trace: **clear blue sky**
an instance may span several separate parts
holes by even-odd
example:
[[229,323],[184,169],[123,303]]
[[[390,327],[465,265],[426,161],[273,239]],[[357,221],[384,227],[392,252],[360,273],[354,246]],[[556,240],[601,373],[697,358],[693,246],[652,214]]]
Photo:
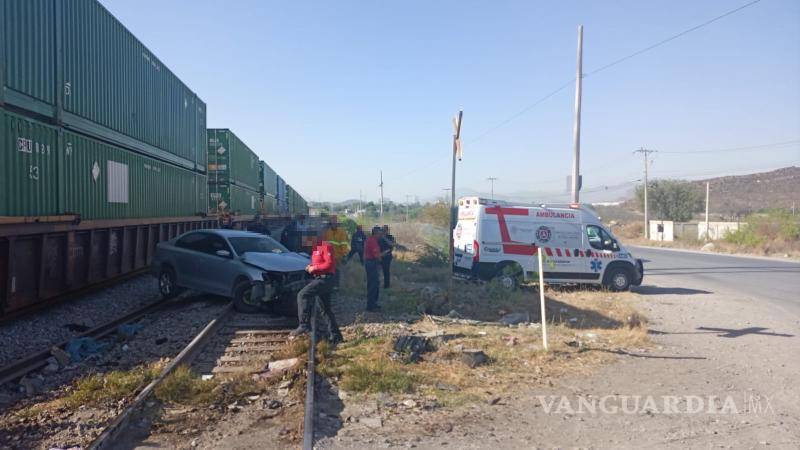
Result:
[[[424,199],[442,195],[442,188],[448,186],[452,114],[463,107],[464,160],[459,165],[458,189],[488,191],[487,176],[497,176],[496,192],[510,194],[533,191],[556,197],[563,192],[571,164],[574,90],[571,86],[499,128],[495,127],[575,76],[576,26],[585,26],[584,67],[585,73],[739,6],[748,0],[661,1],[320,1],[102,0],[103,4],[208,103],[208,127],[230,127],[308,199],[334,201],[358,197],[360,189],[366,199],[377,199],[378,170],[383,169],[386,197],[403,202],[407,193]],[[800,139],[800,2],[793,0],[763,0],[757,4],[642,55],[585,79],[583,104],[582,169],[586,189],[632,181],[641,177],[642,161],[630,153],[641,145],[665,151],[702,150],[759,145]],[[800,163],[800,143],[749,151],[698,154],[659,154],[651,169],[655,177],[681,177],[750,172]]]

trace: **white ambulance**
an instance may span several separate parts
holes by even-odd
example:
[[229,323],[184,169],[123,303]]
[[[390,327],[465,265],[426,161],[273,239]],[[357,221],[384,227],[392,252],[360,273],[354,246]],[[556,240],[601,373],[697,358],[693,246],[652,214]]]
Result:
[[556,205],[522,206],[474,197],[464,197],[458,201],[458,220],[454,232],[454,270],[457,275],[473,279],[499,279],[504,286],[512,289],[524,280],[538,275],[537,249],[543,249],[545,282],[553,284],[599,284],[616,291],[628,290],[630,286],[641,284],[643,277],[643,261],[634,258],[604,226],[594,211],[586,206]]

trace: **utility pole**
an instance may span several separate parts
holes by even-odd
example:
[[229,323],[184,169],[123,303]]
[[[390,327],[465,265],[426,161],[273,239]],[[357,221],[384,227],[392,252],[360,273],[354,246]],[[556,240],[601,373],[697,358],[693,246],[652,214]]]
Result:
[[705,229],[706,227],[705,239],[706,243],[709,239],[709,209],[710,187],[710,182],[706,182],[706,197],[705,220]]
[[581,113],[582,81],[582,58],[583,36],[583,25],[578,26],[578,39],[577,60],[576,81],[575,104],[574,133],[574,147],[573,160],[572,177],[571,182],[572,204],[579,204],[579,192],[581,187],[580,164],[580,135]]
[[380,182],[379,186],[380,190],[380,216],[381,222],[383,221],[383,217],[384,211],[383,207],[384,201],[384,185],[382,177],[382,169],[380,172]]
[[647,149],[640,147],[641,148],[633,152],[635,153],[633,154],[640,153],[643,155],[644,163],[644,221],[645,225],[644,232],[645,239],[649,239],[648,197],[648,177],[649,155],[653,153],[657,152],[657,150],[653,150]]
[[462,156],[462,152],[460,139],[463,111],[459,110],[458,114],[453,119],[454,132],[453,137],[452,160],[452,173],[450,193],[451,197],[449,212],[449,254],[449,262],[450,270],[448,300],[453,301],[454,254],[454,247],[453,232],[455,225],[453,215],[456,203],[456,192],[455,188],[456,178],[456,160],[460,161]]
[[357,217],[361,216],[363,211],[363,199],[362,201],[363,195],[362,190],[359,190],[359,206],[358,210]]
[[487,180],[491,182],[491,200],[494,201],[494,182],[499,179],[496,177],[488,177]]
[[409,206],[411,195],[407,194],[406,195],[406,222],[410,221],[409,220]]

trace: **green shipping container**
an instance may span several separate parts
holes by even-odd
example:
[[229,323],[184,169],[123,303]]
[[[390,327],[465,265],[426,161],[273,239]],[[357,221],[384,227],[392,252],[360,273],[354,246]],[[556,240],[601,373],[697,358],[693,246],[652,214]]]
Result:
[[36,217],[52,215],[77,214],[83,219],[116,219],[193,216],[207,213],[207,176],[69,131],[62,130],[0,109],[0,159],[2,163],[0,175],[0,216],[19,216]]
[[261,197],[258,192],[249,190],[233,184],[216,184],[209,181],[208,188],[209,194],[209,212],[213,214],[225,212],[235,215],[254,215],[260,213],[261,203]]
[[208,129],[207,133],[208,145],[208,167],[209,183],[218,184],[225,184],[230,183],[251,191],[258,192],[261,178],[259,160],[256,154],[229,129]]
[[265,215],[277,215],[278,213],[277,208],[277,204],[276,199],[268,195],[264,195],[262,198],[262,202],[261,213]]
[[259,182],[260,192],[273,198],[277,198],[278,175],[265,161],[259,161],[260,169],[260,178]]
[[64,192],[64,212],[77,214],[86,219],[114,219],[193,216],[206,213],[206,190],[207,178],[203,175],[74,133],[66,131],[63,140],[64,177],[66,181],[62,188]]
[[43,216],[59,214],[59,156],[58,129],[0,109],[0,216]]
[[96,0],[0,0],[0,87],[0,102],[50,117],[70,128],[190,169],[204,171],[206,164],[205,134],[207,106],[131,33]]

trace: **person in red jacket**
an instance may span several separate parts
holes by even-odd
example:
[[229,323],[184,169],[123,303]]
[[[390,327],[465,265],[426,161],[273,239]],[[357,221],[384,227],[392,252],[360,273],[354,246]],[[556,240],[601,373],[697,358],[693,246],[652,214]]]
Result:
[[322,304],[323,311],[329,321],[330,343],[340,343],[343,339],[331,307],[331,297],[335,284],[336,262],[332,245],[326,241],[321,241],[313,250],[310,263],[305,270],[314,278],[302,289],[298,293],[297,299],[299,322],[299,327],[290,334],[295,337],[310,332],[310,320],[315,302],[315,297],[319,297]]

